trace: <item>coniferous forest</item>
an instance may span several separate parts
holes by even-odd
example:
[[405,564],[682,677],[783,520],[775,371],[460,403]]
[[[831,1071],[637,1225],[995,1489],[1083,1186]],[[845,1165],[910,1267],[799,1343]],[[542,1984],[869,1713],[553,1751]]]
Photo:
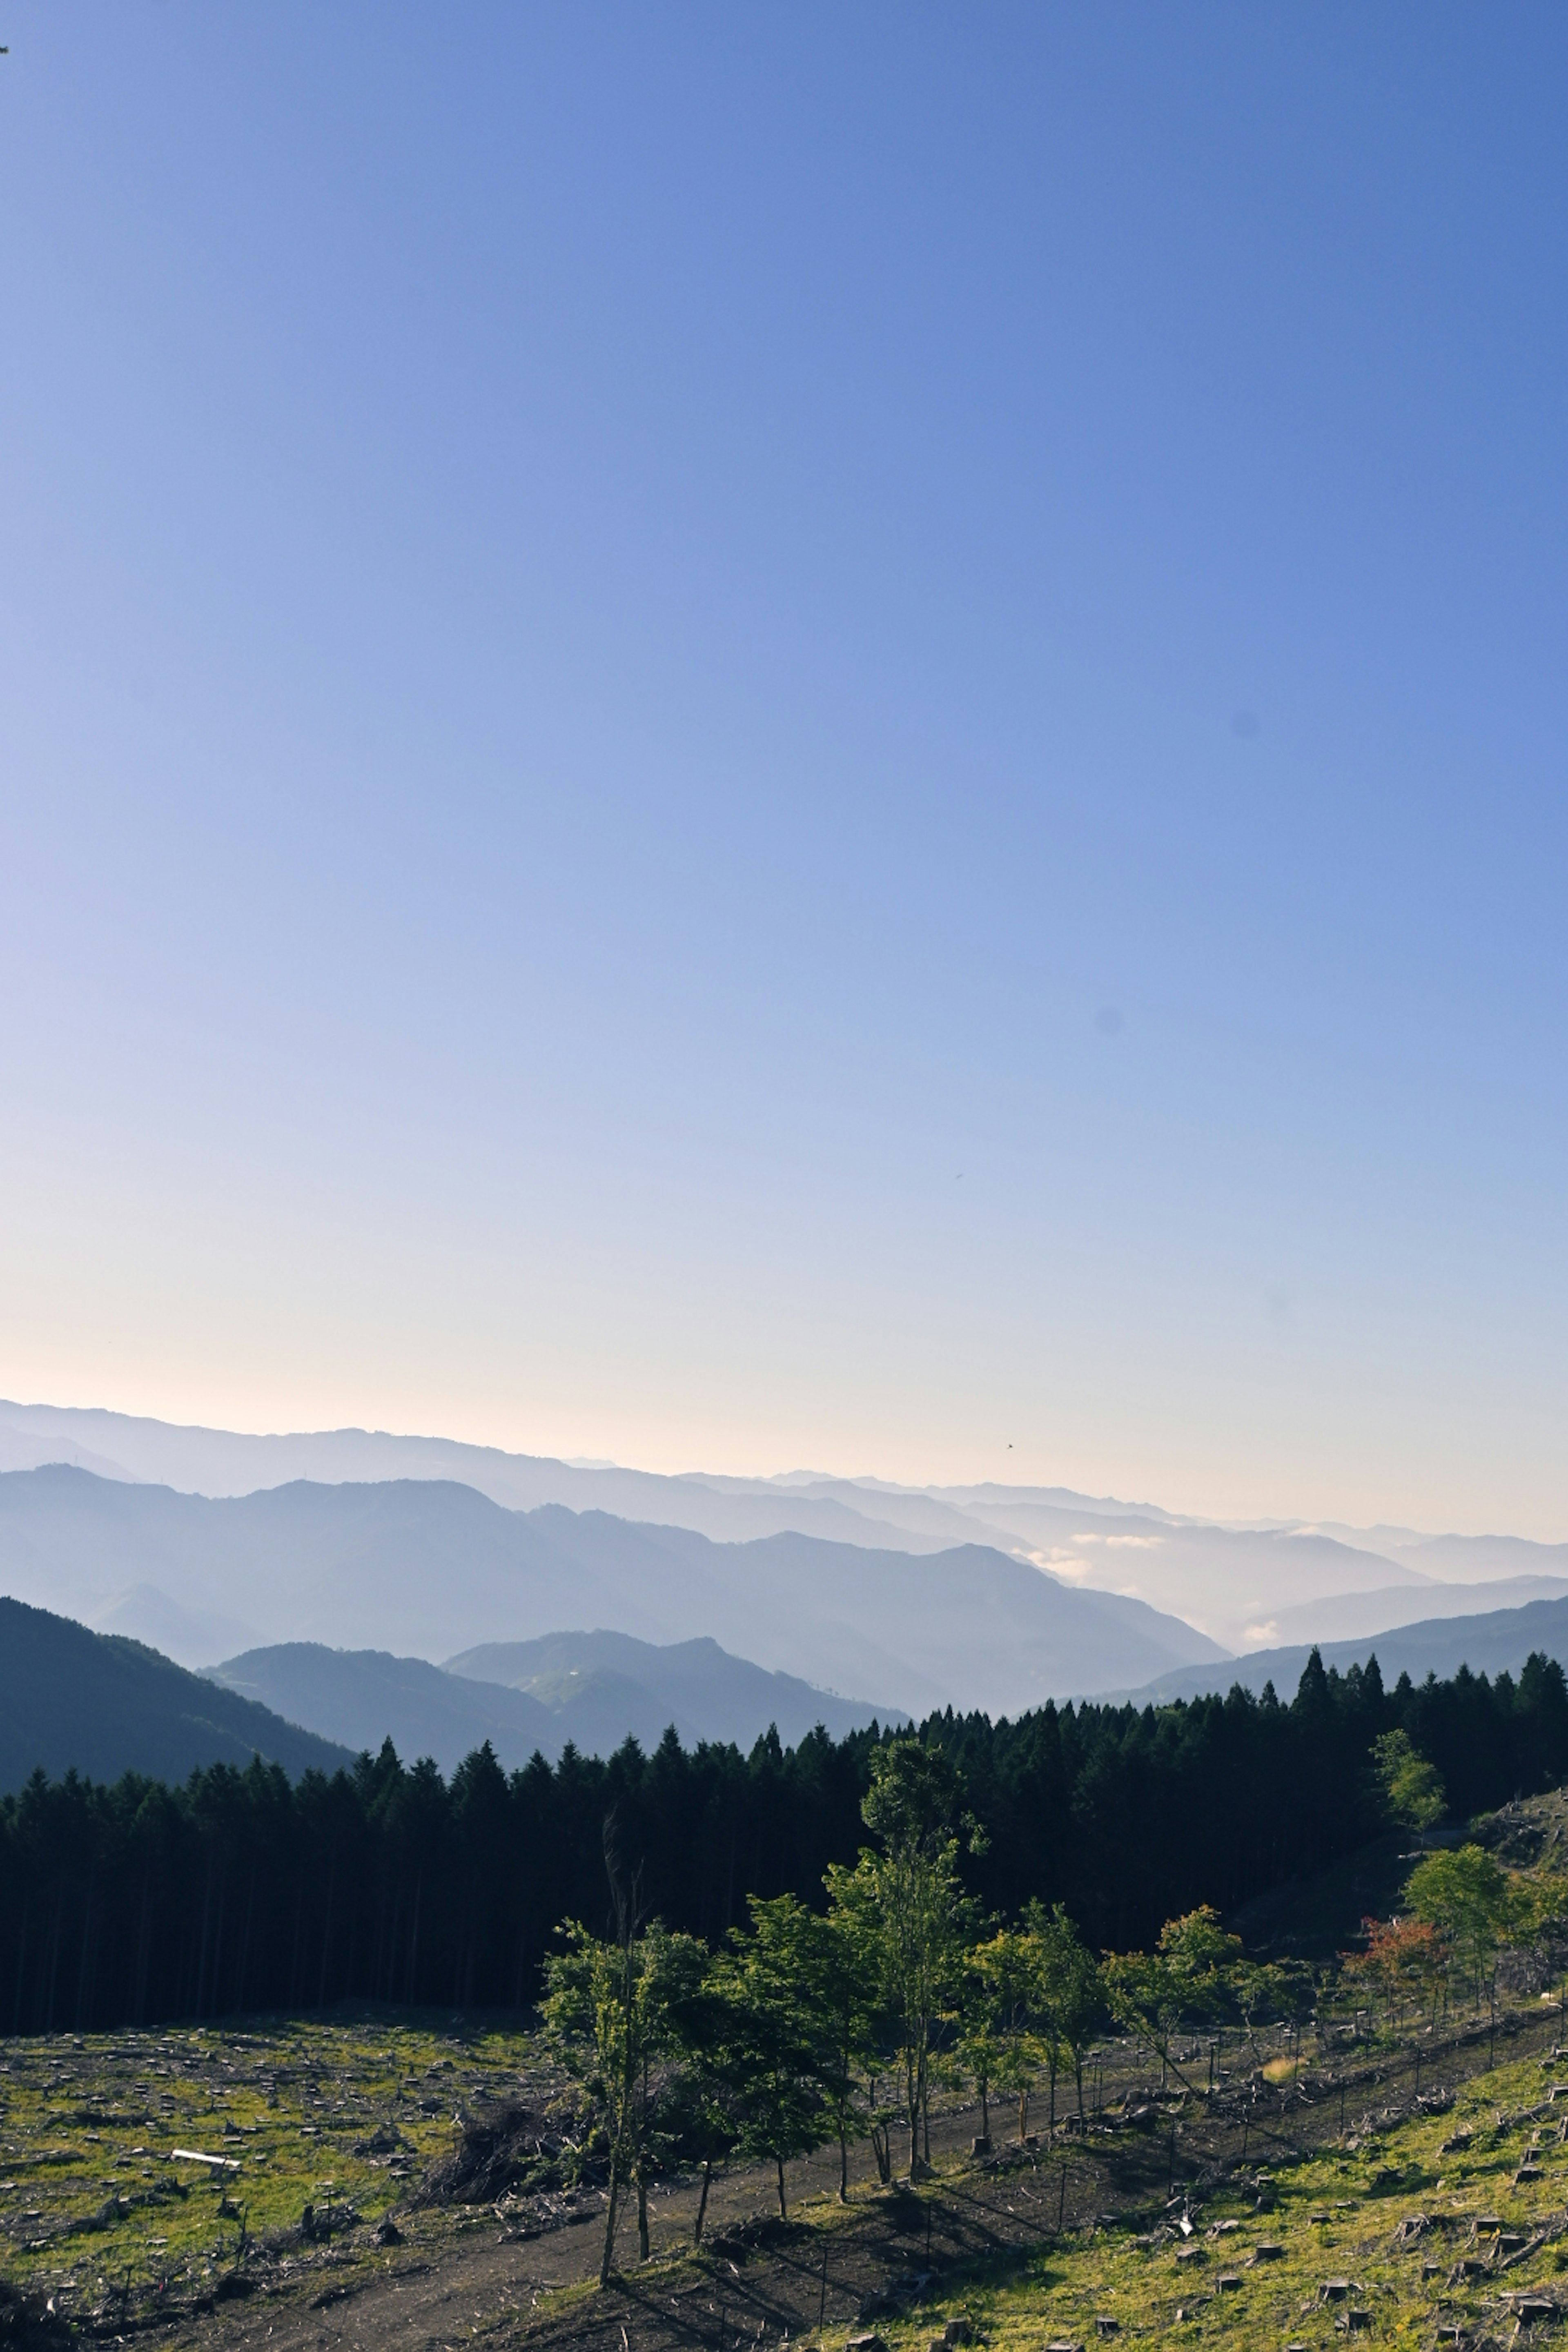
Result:
[[[336,1777],[214,1767],[178,1789],[129,1776],[113,1787],[37,1777],[0,1806],[0,2031],[79,2030],[355,2000],[518,2009],[535,2000],[562,1921],[607,1926],[606,1825],[644,1912],[716,1948],[748,1917],[748,1899],[791,1894],[820,1908],[826,1872],[856,1861],[877,1731],[834,1741],[820,1732],[786,1753],[771,1736],[746,1756],[728,1746],[683,1750],[672,1731],[650,1756],[630,1742],[606,1762],[567,1754],[507,1777],[484,1748],[445,1781],[430,1763],[403,1763],[389,1748]],[[1371,1763],[1374,1741],[1395,1730],[1433,1767],[1458,1815],[1568,1780],[1568,1685],[1557,1663],[1535,1655],[1520,1674],[1384,1687],[1376,1664],[1326,1674],[1315,1652],[1290,1702],[1242,1691],[1157,1708],[1051,1703],[1012,1722],[946,1714],[928,1719],[919,1737],[953,1765],[975,1828],[960,1864],[978,1912],[1009,1921],[1033,1901],[1063,1906],[1091,1948],[1152,1945],[1163,1922],[1206,1904],[1222,1913],[1350,1852],[1384,1824],[1384,1793]]]

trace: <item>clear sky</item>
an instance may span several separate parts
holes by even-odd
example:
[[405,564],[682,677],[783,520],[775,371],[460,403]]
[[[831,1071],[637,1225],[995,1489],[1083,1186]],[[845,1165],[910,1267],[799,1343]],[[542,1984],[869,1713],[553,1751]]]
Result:
[[1564,765],[1568,739],[1568,15],[1559,5],[538,6],[5,5],[0,119],[0,1393],[254,1427],[371,1423],[650,1465],[1054,1480],[1205,1511],[1326,1514],[1568,1536]]

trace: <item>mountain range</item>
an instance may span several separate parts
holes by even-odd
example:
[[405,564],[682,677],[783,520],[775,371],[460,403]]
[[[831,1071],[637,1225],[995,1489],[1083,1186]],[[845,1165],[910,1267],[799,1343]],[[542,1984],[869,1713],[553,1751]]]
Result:
[[[795,1739],[819,1717],[832,1727],[951,1705],[1012,1716],[1051,1697],[1289,1682],[1314,1642],[1348,1654],[1481,1661],[1500,1615],[1568,1598],[1568,1547],[1379,1527],[1207,1524],[1145,1504],[999,1484],[924,1488],[802,1473],[768,1480],[655,1474],[363,1430],[253,1436],[56,1407],[0,1404],[0,1590],[205,1668],[328,1738],[376,1745],[375,1723],[410,1750],[455,1759],[481,1720],[500,1750],[616,1746],[623,1736],[753,1738],[769,1720]],[[472,1690],[427,1680],[446,1662]]]
[[1443,1616],[1356,1639],[1264,1650],[1216,1665],[1176,1670],[1121,1696],[1142,1706],[1227,1690],[1237,1683],[1258,1695],[1271,1682],[1279,1699],[1290,1699],[1313,1646],[1318,1648],[1325,1666],[1363,1665],[1375,1654],[1384,1683],[1391,1685],[1404,1673],[1418,1683],[1430,1674],[1446,1680],[1464,1665],[1476,1674],[1518,1673],[1533,1651],[1568,1664],[1568,1597],[1533,1601],[1521,1607],[1460,1616]]
[[[872,1714],[730,1657],[709,1640],[658,1647],[615,1634],[560,1634],[526,1643],[482,1645],[440,1667],[427,1661],[299,1643],[274,1645],[198,1676],[126,1637],[108,1635],[11,1599],[0,1598],[0,1795],[17,1790],[39,1767],[58,1780],[72,1770],[108,1783],[128,1771],[178,1783],[198,1766],[275,1761],[292,1776],[349,1767],[354,1753],[391,1738],[405,1761],[430,1755],[447,1774],[487,1739],[506,1769],[521,1768],[537,1750],[555,1760],[570,1739],[583,1753],[609,1754],[631,1732],[650,1750],[672,1724],[686,1746],[730,1738],[746,1749],[771,1722],[795,1746],[819,1719],[835,1737]],[[1386,1681],[1457,1672],[1517,1673],[1532,1651],[1568,1659],[1568,1597],[1463,1619],[1439,1618],[1377,1638],[1321,1645],[1324,1664],[1343,1670],[1375,1654]],[[1142,1706],[1244,1685],[1259,1694],[1268,1682],[1288,1701],[1310,1653],[1300,1644],[1170,1674],[1125,1696]]]
[[1134,1599],[1070,1586],[996,1549],[971,1545],[929,1555],[879,1550],[787,1532],[744,1543],[717,1543],[691,1530],[547,1506],[527,1512],[505,1509],[468,1486],[432,1480],[331,1486],[305,1482],[217,1499],[104,1478],[75,1466],[0,1474],[0,1580],[16,1596],[88,1621],[133,1622],[127,1597],[155,1598],[170,1644],[184,1612],[194,1640],[242,1605],[253,1648],[300,1641],[437,1660],[487,1643],[600,1627],[659,1645],[708,1636],[735,1655],[836,1695],[874,1694],[874,1705],[919,1715],[950,1704],[1013,1715],[1050,1696],[1144,1678],[1224,1654],[1213,1641]]
[[[731,1546],[788,1534],[886,1553],[936,1554],[978,1545],[1046,1570],[1059,1582],[1142,1601],[1161,1614],[1183,1619],[1226,1653],[1360,1633],[1360,1604],[1371,1594],[1383,1624],[1418,1621],[1449,1607],[1441,1589],[1542,1579],[1568,1586],[1568,1545],[1535,1543],[1514,1536],[1468,1536],[1286,1520],[1239,1527],[1211,1524],[1146,1504],[1085,1496],[1065,1488],[982,1484],[917,1488],[876,1479],[797,1474],[756,1480],[695,1474],[669,1476],[603,1464],[569,1463],[441,1439],[360,1431],[253,1435],[169,1424],[113,1412],[0,1402],[0,1471],[66,1462],[113,1481],[159,1484],[218,1499],[294,1483],[375,1485],[433,1480],[464,1485],[513,1513],[557,1505],[580,1516],[596,1512],[647,1527],[679,1528]],[[230,1596],[216,1606],[228,1629],[202,1651],[204,1664],[259,1636]],[[136,1580],[122,1580],[111,1598],[122,1600]]]
[[773,1727],[786,1748],[798,1745],[819,1723],[835,1739],[878,1720],[901,1722],[900,1711],[837,1699],[793,1676],[767,1673],[704,1639],[661,1647],[615,1633],[559,1633],[531,1643],[485,1645],[440,1667],[423,1660],[300,1643],[258,1649],[206,1671],[211,1679],[351,1749],[375,1749],[388,1737],[405,1760],[429,1756],[447,1773],[486,1739],[506,1769],[523,1767],[537,1751],[554,1762],[570,1741],[581,1753],[608,1757],[630,1735],[650,1751],[671,1727],[689,1750],[704,1741],[735,1743],[744,1753]]

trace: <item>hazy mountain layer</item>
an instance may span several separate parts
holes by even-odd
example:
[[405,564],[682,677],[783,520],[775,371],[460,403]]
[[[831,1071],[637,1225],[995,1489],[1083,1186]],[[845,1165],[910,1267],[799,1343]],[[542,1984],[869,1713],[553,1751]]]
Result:
[[186,1666],[200,1669],[215,1659],[256,1645],[258,1630],[243,1619],[213,1610],[182,1607],[152,1584],[141,1583],[90,1609],[86,1620],[96,1632],[126,1635]]
[[294,1777],[311,1766],[330,1772],[351,1760],[347,1751],[282,1719],[261,1706],[205,1682],[131,1640],[98,1635],[78,1622],[0,1597],[0,1794],[16,1790],[39,1767],[57,1780],[72,1769],[94,1780],[113,1781],[129,1770],[179,1784],[197,1767],[221,1762],[245,1768],[258,1756],[279,1763]]
[[[1491,1676],[1505,1670],[1516,1675],[1532,1651],[1568,1663],[1568,1596],[1502,1611],[1409,1623],[1375,1636],[1318,1644],[1324,1664],[1342,1669],[1375,1654],[1385,1684],[1392,1685],[1403,1672],[1420,1682],[1430,1672],[1446,1680],[1462,1665]],[[1279,1698],[1288,1700],[1294,1692],[1313,1644],[1306,1643],[1256,1652],[1221,1665],[1179,1670],[1125,1694],[1138,1706],[1226,1689],[1238,1683],[1258,1694],[1271,1681]]]
[[535,1639],[575,1621],[666,1643],[708,1635],[734,1654],[834,1692],[868,1692],[912,1714],[949,1704],[1014,1714],[1050,1695],[1126,1684],[1217,1655],[1216,1646],[1179,1621],[1106,1591],[1076,1591],[994,1549],[971,1546],[929,1557],[830,1543],[792,1533],[742,1545],[717,1545],[694,1533],[549,1507],[527,1515],[501,1509],[469,1486],[433,1481],[328,1486],[302,1483],[221,1500],[103,1480],[74,1468],[0,1475],[0,1580],[19,1597],[88,1618],[132,1586],[148,1585],[184,1611],[244,1615],[270,1642],[303,1640],[439,1659],[487,1641]]
[[531,1510],[553,1502],[577,1511],[596,1509],[653,1524],[684,1526],[722,1540],[745,1540],[795,1529],[835,1540],[935,1549],[986,1532],[959,1511],[936,1509],[924,1531],[880,1510],[878,1500],[841,1482],[822,1494],[791,1486],[701,1476],[673,1477],[610,1466],[591,1468],[447,1440],[353,1431],[258,1436],[175,1426],[119,1413],[0,1402],[0,1471],[62,1461],[122,1480],[159,1484],[215,1497],[235,1497],[303,1479],[323,1484],[446,1479],[468,1485],[510,1510]]
[[[577,1512],[602,1511],[642,1524],[685,1528],[729,1543],[794,1532],[887,1551],[933,1552],[975,1543],[1024,1558],[1081,1587],[1120,1592],[1190,1621],[1227,1651],[1273,1641],[1280,1612],[1398,1585],[1568,1574],[1568,1548],[1506,1537],[1459,1538],[1391,1527],[1213,1526],[1147,1505],[1081,1496],[1059,1487],[1015,1487],[990,1482],[931,1489],[804,1473],[762,1481],[698,1474],[671,1477],[605,1465],[575,1465],[444,1440],[353,1431],[257,1436],[181,1427],[110,1412],[0,1403],[0,1471],[64,1460],[107,1476],[163,1484],[211,1496],[236,1496],[303,1479],[317,1483],[454,1480],[515,1511],[558,1504]],[[196,1636],[174,1630],[187,1656]]]
[[1426,1585],[1386,1588],[1366,1592],[1343,1593],[1277,1612],[1268,1626],[1268,1646],[1352,1639],[1436,1618],[1458,1618],[1568,1596],[1568,1579],[1547,1576],[1525,1576],[1468,1585]]
[[210,1682],[256,1701],[351,1750],[376,1753],[389,1737],[405,1762],[429,1757],[447,1774],[487,1739],[506,1769],[521,1768],[538,1749],[555,1759],[562,1742],[552,1710],[521,1690],[452,1676],[428,1662],[374,1651],[343,1652],[306,1642],[254,1650],[205,1671]]
[[1543,1544],[1511,1536],[1446,1536],[1416,1538],[1401,1548],[1399,1555],[1413,1569],[1452,1581],[1491,1580],[1533,1574],[1552,1574],[1568,1577],[1568,1544]]
[[[746,1751],[773,1725],[786,1747],[797,1746],[818,1724],[837,1738],[872,1721],[899,1720],[901,1710],[828,1695],[796,1676],[771,1672],[729,1654],[709,1638],[658,1646],[614,1632],[558,1633],[531,1643],[484,1644],[447,1661],[448,1672],[527,1691],[554,1711],[561,1733],[587,1753],[609,1754],[628,1728],[646,1742],[645,1724],[675,1725],[686,1745],[700,1740],[733,1743]],[[623,1722],[626,1698],[634,1693],[642,1704],[639,1720]]]
[[671,1726],[689,1749],[704,1740],[732,1741],[747,1751],[773,1724],[785,1746],[795,1746],[820,1722],[835,1737],[897,1712],[833,1698],[794,1678],[767,1673],[703,1640],[663,1648],[614,1633],[556,1633],[534,1643],[482,1646],[442,1669],[424,1660],[292,1643],[256,1650],[207,1671],[212,1679],[350,1748],[377,1750],[387,1737],[405,1761],[430,1756],[448,1773],[486,1739],[507,1769],[522,1767],[537,1751],[554,1762],[569,1741],[582,1753],[609,1756],[631,1735],[650,1751]]

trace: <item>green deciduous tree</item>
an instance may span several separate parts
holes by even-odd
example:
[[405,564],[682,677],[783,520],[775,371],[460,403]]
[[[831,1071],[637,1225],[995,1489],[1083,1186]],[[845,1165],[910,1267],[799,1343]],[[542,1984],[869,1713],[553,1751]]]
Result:
[[1155,1952],[1107,1955],[1102,1974],[1109,2005],[1120,2022],[1145,2041],[1161,2059],[1163,2074],[1176,2069],[1171,2056],[1172,2037],[1182,2023],[1209,2022],[1236,2001],[1249,2017],[1267,1996],[1266,1976],[1244,1961],[1240,1939],[1224,1930],[1212,1906],[1205,1906],[1163,1925]]
[[[1076,1926],[1059,1902],[1047,1910],[1037,1899],[1026,1907],[1026,1925],[1037,1951],[1036,1991],[1037,2009],[1051,2044],[1064,2054],[1073,2070],[1080,2126],[1084,2122],[1083,2074],[1084,2059],[1106,2010],[1105,1989],[1099,1965],[1080,1939]],[[1051,2123],[1055,2126],[1053,2068]]]
[[832,2063],[832,2032],[826,2012],[826,1925],[791,1895],[766,1901],[752,1898],[750,1932],[738,1931],[710,1970],[709,2015],[714,2039],[708,2058],[735,2094],[739,2148],[752,2158],[769,2158],[775,2164],[780,2217],[787,2219],[785,2164],[819,2145],[828,2116],[823,2079]]
[[982,2099],[982,2131],[989,2137],[989,2097],[992,2088],[1011,2092],[1018,2100],[1018,2135],[1021,2142],[1026,2131],[1028,2097],[1044,2058],[1049,2063],[1054,2083],[1058,2052],[1053,2045],[1047,2056],[1039,2030],[1039,1954],[1037,1940],[1022,1929],[1001,1929],[966,1956],[958,2053]]
[[1405,1730],[1394,1728],[1381,1734],[1373,1743],[1375,1768],[1391,1819],[1416,1831],[1425,1831],[1442,1818],[1446,1802],[1442,1780],[1435,1767],[1418,1754]]
[[637,1916],[636,1888],[625,1885],[615,1860],[610,1825],[606,1824],[605,1845],[616,1918],[615,1940],[602,1942],[579,1923],[568,1922],[561,1931],[563,1948],[546,1962],[545,2029],[568,2070],[583,2084],[596,2109],[608,2145],[609,2183],[599,2282],[606,2284],[613,2273],[615,2242],[622,2199],[630,2186],[637,2190],[640,2253],[648,2258],[647,2185],[670,2156],[670,2120],[682,2103],[674,2081],[683,2052],[682,2019],[691,2014],[708,1966],[708,1955],[693,1937],[668,1933],[657,1920],[644,1927]]
[[1411,1873],[1404,1895],[1410,1914],[1437,1929],[1470,1973],[1478,2000],[1481,1985],[1499,1947],[1531,1927],[1533,1905],[1526,1885],[1479,1845],[1470,1843],[1426,1855]]
[[[837,1866],[826,1875],[835,1913],[876,1963],[880,1992],[893,2024],[904,2091],[911,2178],[922,2168],[922,2131],[929,2139],[929,2097],[939,2034],[956,2017],[961,1995],[963,1958],[973,1924],[973,1906],[963,1891],[958,1867],[962,1789],[956,1772],[941,1750],[911,1738],[898,1738],[872,1753],[870,1786],[861,1806],[862,1818],[879,1841],[879,1851],[863,1850],[853,1872]],[[979,1841],[973,1822],[963,1823],[972,1845]]]
[[809,1925],[807,1947],[817,2079],[826,2114],[839,2146],[839,2200],[847,2200],[848,2139],[866,2121],[860,2089],[875,2059],[875,2032],[879,2011],[875,1955],[853,1920],[832,1909],[826,1916],[805,1913]]

